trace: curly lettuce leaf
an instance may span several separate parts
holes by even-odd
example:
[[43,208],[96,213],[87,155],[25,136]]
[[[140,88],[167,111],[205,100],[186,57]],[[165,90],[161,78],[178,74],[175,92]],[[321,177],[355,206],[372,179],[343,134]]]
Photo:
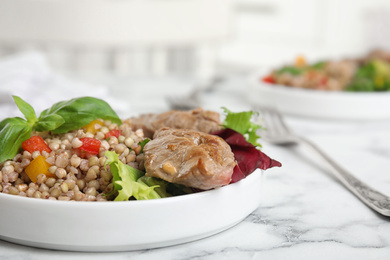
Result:
[[142,183],[148,186],[155,187],[155,191],[162,197],[171,197],[172,195],[167,192],[167,186],[170,184],[166,181],[161,179],[158,179],[153,177],[145,176],[141,176],[137,181],[137,182]]
[[156,199],[161,197],[154,189],[159,186],[149,186],[145,183],[136,181],[141,177],[144,176],[144,172],[141,171],[123,163],[119,159],[119,155],[112,151],[106,151],[104,155],[108,158],[105,163],[105,168],[108,164],[110,166],[110,170],[113,176],[114,190],[118,192],[118,194],[114,201],[126,201],[133,197],[138,200]]
[[188,194],[196,192],[195,190],[189,187],[182,185],[174,183],[171,183],[161,179],[154,177],[146,176],[142,176],[136,181],[138,182],[142,182],[149,186],[156,186],[155,191],[162,197],[168,197],[182,195]]
[[236,132],[240,133],[244,136],[247,141],[255,146],[261,147],[261,145],[256,141],[261,137],[259,136],[258,136],[256,132],[261,126],[257,124],[251,122],[251,119],[254,114],[254,112],[253,111],[241,112],[235,113],[231,111],[224,107],[223,107],[225,114],[226,112],[226,117],[223,123],[223,127],[235,130]]

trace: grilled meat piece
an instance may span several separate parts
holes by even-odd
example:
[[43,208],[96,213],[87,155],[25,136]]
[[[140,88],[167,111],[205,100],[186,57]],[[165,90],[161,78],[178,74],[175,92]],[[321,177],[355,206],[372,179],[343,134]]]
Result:
[[193,110],[187,111],[180,111],[174,110],[170,111],[160,114],[145,114],[138,117],[134,117],[130,118],[131,124],[133,130],[139,129],[143,129],[144,135],[145,137],[152,138],[154,133],[161,128],[166,127],[174,128],[179,129],[192,129],[207,133],[213,132],[221,129],[220,122],[219,113],[198,108]]
[[223,139],[217,136],[189,129],[179,129],[163,128],[156,132],[153,140],[147,143],[144,148],[145,163],[146,175],[160,178],[172,183],[176,183],[191,187],[207,190],[229,184],[231,179],[236,162],[230,147]]

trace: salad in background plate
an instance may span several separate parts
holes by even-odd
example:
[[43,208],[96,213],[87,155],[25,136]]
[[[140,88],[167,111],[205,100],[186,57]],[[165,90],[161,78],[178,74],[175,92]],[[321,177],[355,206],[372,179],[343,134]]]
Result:
[[326,60],[311,64],[308,64],[303,56],[298,56],[293,64],[284,66],[280,68],[275,69],[269,74],[263,77],[262,81],[268,83],[300,88],[320,90],[361,92],[379,92],[390,91],[390,53],[380,50],[375,50],[363,57],[351,59],[333,60]]

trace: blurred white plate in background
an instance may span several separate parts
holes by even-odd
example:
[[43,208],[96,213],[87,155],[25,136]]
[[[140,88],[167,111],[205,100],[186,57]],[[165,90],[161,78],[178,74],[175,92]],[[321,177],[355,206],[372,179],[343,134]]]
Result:
[[371,120],[390,119],[390,92],[348,92],[316,90],[297,88],[274,84],[270,84],[262,82],[262,77],[266,74],[256,73],[250,77],[248,97],[253,106],[257,105],[274,107],[284,114],[313,118],[324,119]]

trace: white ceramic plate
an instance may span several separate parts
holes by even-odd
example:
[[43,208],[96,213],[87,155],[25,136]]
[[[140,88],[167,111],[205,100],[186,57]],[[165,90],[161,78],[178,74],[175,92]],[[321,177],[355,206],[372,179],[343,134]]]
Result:
[[0,239],[24,245],[43,248],[76,251],[117,251],[146,249],[179,244],[210,236],[227,229],[240,222],[259,206],[261,195],[262,171],[258,169],[246,178],[236,183],[215,190],[180,196],[147,201],[101,202],[54,201],[29,198],[0,193]]
[[341,92],[305,89],[265,83],[261,81],[262,77],[266,74],[257,73],[250,78],[250,89],[248,92],[248,98],[254,106],[257,104],[265,106],[269,106],[277,108],[282,113],[298,116],[325,119],[340,119],[365,120],[390,119],[390,92]]

